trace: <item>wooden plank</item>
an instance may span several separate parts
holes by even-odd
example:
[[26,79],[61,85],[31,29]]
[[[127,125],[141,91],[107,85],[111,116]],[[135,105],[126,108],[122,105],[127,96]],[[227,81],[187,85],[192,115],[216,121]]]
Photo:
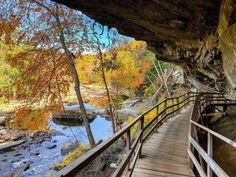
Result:
[[187,160],[183,158],[181,159],[175,159],[170,156],[168,156],[161,154],[155,155],[146,153],[145,155],[144,153],[144,158],[154,158],[159,159],[163,161],[168,161],[166,162],[170,161],[172,163],[178,163],[186,165],[188,162]]
[[167,136],[160,135],[158,136],[152,136],[153,141],[158,141],[165,142],[163,141],[172,142],[186,144],[188,144],[188,141],[187,140],[183,138],[181,139],[177,139],[177,137],[175,138],[168,138],[167,140]]
[[[146,143],[154,146],[156,145],[160,146],[164,145],[163,146],[167,145],[166,146],[168,145],[169,146],[176,146],[176,142],[170,141],[163,141],[159,140],[159,139],[154,141],[152,138],[149,142]],[[178,143],[178,146],[176,148],[187,150],[186,149],[187,144],[184,144]]]
[[185,139],[179,139],[176,137],[175,139],[174,137],[170,138],[168,138],[168,140],[166,136],[159,136],[157,137],[151,137],[155,140],[160,140],[164,141],[166,138],[166,142],[167,141],[177,142],[176,143],[188,144],[188,141]]
[[144,168],[150,170],[155,169],[156,171],[160,171],[170,173],[175,173],[184,175],[188,175],[191,174],[190,171],[189,167],[187,165],[182,167],[178,166],[176,166],[169,164],[164,164],[154,163],[156,164],[151,163],[147,163],[142,161],[143,162],[137,163],[136,167],[139,168]]
[[159,157],[168,159],[173,160],[177,162],[180,161],[184,162],[188,160],[187,159],[186,157],[170,154],[167,154],[169,153],[159,151],[159,153],[155,153],[154,155],[154,153],[147,150],[146,149],[144,154],[142,155],[147,156]]
[[179,157],[185,157],[183,158],[187,157],[187,151],[185,150],[179,150],[173,151],[173,148],[169,147],[168,148],[162,147],[164,148],[157,148],[159,149],[157,152],[155,148],[149,148],[145,147],[144,150],[148,150],[146,151],[149,152],[153,154],[159,154],[166,153],[167,155],[171,155]]
[[[190,171],[188,174],[184,174],[176,172],[158,171],[160,170],[153,169],[137,168],[135,168],[134,172],[139,172],[139,174],[142,173],[150,175],[160,176],[171,177],[192,177],[194,176]],[[144,177],[141,175],[139,175],[139,177]]]
[[172,148],[173,150],[173,146],[176,146],[176,148],[174,149],[178,151],[182,151],[186,152],[186,148],[187,146],[186,144],[182,145],[183,144],[178,144],[178,145],[177,147],[176,144],[177,143],[162,142],[159,141],[155,142],[153,140],[153,143],[148,143],[146,147],[145,145],[145,147],[155,148],[155,150],[158,148],[164,148],[162,149],[168,148]]
[[180,116],[171,118],[166,121],[158,128],[157,133],[154,133],[150,138],[143,146],[143,158],[139,159],[134,169],[134,172],[132,176],[144,177],[149,176],[147,177],[158,176],[174,176],[178,177],[182,176],[195,176],[191,170],[188,165],[188,157],[187,153],[188,141],[188,132],[190,123],[188,122],[190,117],[191,109],[190,108]]
[[170,131],[168,131],[158,132],[157,135],[153,135],[156,137],[161,136],[159,137],[164,136],[168,136],[168,135],[176,137],[181,137],[186,139],[187,135],[188,135],[188,131],[182,132],[184,131],[177,133],[174,132],[179,130],[178,129],[174,129]]
[[[160,127],[163,128],[169,128],[167,129],[172,128],[177,128],[178,129],[180,125],[183,129],[184,128],[186,127],[186,128],[190,125],[188,124],[180,124],[182,123],[177,124],[171,123],[173,124],[166,122]],[[181,130],[180,128],[179,130]]]
[[173,133],[171,132],[158,132],[158,135],[155,136],[157,137],[162,135],[163,137],[163,135],[168,138],[173,138],[184,139],[182,140],[186,139],[187,135],[188,134],[176,133],[175,135],[173,131]]
[[147,149],[151,150],[155,152],[157,152],[157,149],[163,151],[171,150],[173,151],[169,153],[174,153],[187,154],[187,147],[177,147],[176,145],[176,148],[172,148],[174,147],[167,144],[160,144],[162,145],[158,144],[149,144],[148,146],[144,146],[144,149]]
[[186,133],[188,130],[189,125],[185,127],[186,126],[180,125],[174,127],[172,126],[163,126],[165,125],[164,123],[162,128],[161,126],[158,130],[158,132],[175,132],[176,130],[180,131],[176,133],[181,133],[182,132]]
[[155,164],[153,165],[158,164],[169,165],[178,167],[183,168],[187,168],[188,166],[189,165],[174,162],[170,160],[164,160],[161,158],[150,157],[148,158],[142,158],[142,160],[138,162],[141,162],[146,163],[144,162]]

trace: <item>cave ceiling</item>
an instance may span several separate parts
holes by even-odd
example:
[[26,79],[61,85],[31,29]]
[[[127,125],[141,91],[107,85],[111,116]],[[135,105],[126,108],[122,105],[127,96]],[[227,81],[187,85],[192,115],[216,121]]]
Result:
[[[183,67],[187,76],[200,84],[208,87],[213,88],[218,91],[222,91],[228,89],[234,90],[236,87],[236,78],[234,82],[231,75],[227,73],[228,68],[223,64],[232,60],[236,64],[236,52],[233,48],[230,52],[225,48],[231,47],[220,41],[227,41],[230,35],[236,35],[235,28],[231,28],[230,32],[227,31],[236,21],[236,0],[175,0],[115,0],[53,0],[69,7],[80,11],[101,24],[110,27],[116,27],[120,33],[134,38],[137,40],[143,40],[147,42],[148,48],[156,54],[157,59],[173,63]],[[235,68],[231,66],[230,73],[235,72]],[[222,35],[225,40],[220,40]],[[231,40],[233,47],[235,42]]]

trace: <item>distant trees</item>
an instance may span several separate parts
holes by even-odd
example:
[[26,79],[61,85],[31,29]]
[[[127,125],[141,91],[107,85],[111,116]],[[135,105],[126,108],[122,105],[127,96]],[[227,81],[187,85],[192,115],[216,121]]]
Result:
[[[109,94],[111,99],[107,99],[108,101],[107,106],[109,115],[112,110],[113,114],[113,118],[114,124],[117,132],[118,128],[119,121],[116,114],[114,114],[114,110],[120,109],[121,103],[125,100],[122,100],[121,95],[133,96],[139,88],[145,81],[145,74],[149,67],[150,67],[150,63],[146,57],[147,56],[139,56],[142,51],[146,49],[146,44],[143,42],[136,42],[138,41],[128,42],[124,41],[120,35],[116,36],[116,32],[112,30],[110,31],[101,28],[97,24],[94,29],[96,29],[95,37],[92,39],[90,39],[93,44],[93,54],[87,55],[80,60],[77,66],[82,69],[84,73],[88,73],[83,76],[83,80],[86,81],[98,83],[104,85],[104,81],[105,79],[107,87],[106,87],[107,98]],[[103,33],[109,33],[108,37],[104,37],[104,35],[99,35]],[[110,42],[112,47],[110,47],[109,42]]]

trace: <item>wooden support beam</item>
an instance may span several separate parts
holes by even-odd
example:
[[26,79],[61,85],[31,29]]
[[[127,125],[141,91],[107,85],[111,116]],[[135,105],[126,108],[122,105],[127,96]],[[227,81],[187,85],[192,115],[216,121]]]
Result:
[[139,158],[143,157],[142,156],[142,149],[143,139],[144,125],[144,116],[142,116],[139,123],[139,130],[141,133],[140,140],[139,140],[141,145],[139,153]]
[[197,151],[203,158],[210,167],[215,173],[216,174],[219,176],[225,177],[229,177],[219,165],[210,157],[198,143],[190,136],[189,135],[189,140],[194,147]]
[[190,151],[192,150],[188,149],[188,154],[191,160],[195,166],[200,176],[201,177],[207,177],[207,176],[199,163],[192,152]]
[[[207,152],[208,154],[212,159],[213,155],[213,137],[212,136],[208,131],[207,136]],[[207,168],[207,177],[212,177],[212,171],[208,163]]]

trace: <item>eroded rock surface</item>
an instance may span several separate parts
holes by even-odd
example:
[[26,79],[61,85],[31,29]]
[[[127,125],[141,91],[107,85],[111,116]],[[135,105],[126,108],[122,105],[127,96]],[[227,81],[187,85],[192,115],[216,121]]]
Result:
[[[236,167],[235,169],[236,163],[236,149],[234,148],[230,145],[216,138],[215,137],[213,141],[214,143],[214,151],[213,155],[214,159],[226,172],[229,176],[235,176],[236,174]],[[236,128],[235,130],[236,124],[236,111],[235,106],[230,106],[227,111],[226,114],[219,119],[213,123],[211,124],[210,128],[224,136],[234,141],[236,141]]]
[[[178,0],[174,1],[168,0],[134,0],[121,1],[115,0],[114,1],[108,0],[69,0],[54,0],[57,2],[62,3],[70,7],[81,11],[98,22],[109,27],[116,27],[120,33],[136,38],[138,40],[143,40],[147,42],[149,49],[153,51],[158,59],[177,64],[185,68],[185,73],[188,78],[195,79],[191,83],[204,90],[210,89],[221,91],[225,90],[228,84],[231,91],[235,88],[236,82],[231,76],[236,74],[235,66],[230,62],[235,60],[235,47],[236,41],[231,39],[233,26],[236,21],[236,0],[217,0],[205,1],[201,0],[197,1],[193,0]],[[230,43],[225,45],[218,45],[224,41],[230,41]],[[201,84],[208,86],[206,87],[201,87]]]

